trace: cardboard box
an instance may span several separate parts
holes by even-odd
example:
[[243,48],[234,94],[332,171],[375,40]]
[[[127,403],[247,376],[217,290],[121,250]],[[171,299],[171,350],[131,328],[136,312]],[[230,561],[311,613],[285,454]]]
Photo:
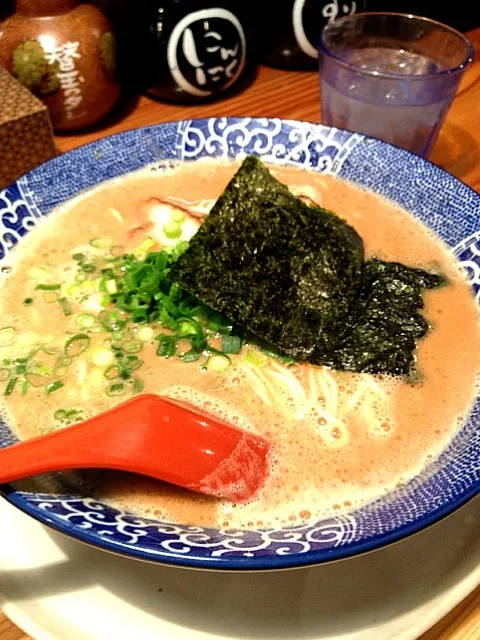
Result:
[[46,106],[19,83],[4,69],[0,66],[0,189],[5,187],[25,173],[47,160],[57,155],[52,126]]

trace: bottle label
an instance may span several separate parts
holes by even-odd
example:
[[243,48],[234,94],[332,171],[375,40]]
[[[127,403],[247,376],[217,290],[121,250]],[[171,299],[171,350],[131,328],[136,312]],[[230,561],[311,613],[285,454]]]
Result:
[[347,1],[343,2],[336,0],[323,5],[322,7],[320,2],[308,0],[294,0],[293,9],[293,28],[296,40],[301,50],[307,55],[313,58],[318,58],[317,41],[321,30],[325,24],[329,24],[337,18],[352,15],[358,10],[362,10],[364,2],[360,1]]
[[170,36],[167,47],[167,58],[170,71],[178,86],[187,93],[201,97],[205,97],[225,89],[234,83],[244,69],[246,58],[246,39],[241,23],[233,13],[221,8],[210,8],[188,14],[177,23]]

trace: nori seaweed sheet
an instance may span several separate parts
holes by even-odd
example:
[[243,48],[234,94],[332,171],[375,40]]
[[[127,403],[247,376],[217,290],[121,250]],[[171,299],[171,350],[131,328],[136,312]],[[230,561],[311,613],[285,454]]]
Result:
[[442,277],[399,264],[375,260],[364,262],[363,242],[355,230],[333,213],[317,206],[309,206],[293,195],[286,186],[277,181],[259,160],[250,156],[243,163],[191,241],[188,248],[172,267],[169,276],[171,280],[260,339],[274,346],[279,352],[301,361],[306,360],[338,369],[376,373],[408,374],[414,360],[415,341],[428,330],[427,322],[416,310],[423,307],[422,289],[435,287],[442,283]]

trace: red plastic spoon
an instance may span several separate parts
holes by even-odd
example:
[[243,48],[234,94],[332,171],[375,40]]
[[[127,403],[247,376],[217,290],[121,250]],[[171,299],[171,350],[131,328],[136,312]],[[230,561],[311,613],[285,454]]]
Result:
[[261,438],[221,422],[211,416],[152,394],[142,394],[99,415],[70,427],[22,442],[0,450],[0,484],[48,472],[84,468],[96,468],[115,469],[147,475],[194,491],[234,501],[245,501],[254,495],[266,478],[269,444]]

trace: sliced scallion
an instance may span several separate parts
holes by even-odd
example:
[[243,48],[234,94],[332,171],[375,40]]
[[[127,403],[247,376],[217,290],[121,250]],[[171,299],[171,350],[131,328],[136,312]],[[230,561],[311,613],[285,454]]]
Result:
[[207,360],[206,366],[210,371],[217,372],[222,372],[229,368],[231,361],[229,357],[225,355],[220,355],[214,354]]
[[73,259],[78,262],[83,262],[85,258],[85,255],[81,253],[74,253],[72,256]]
[[112,295],[118,292],[117,285],[115,279],[110,279],[105,282],[105,288],[108,294]]
[[61,285],[59,284],[40,284],[36,285],[35,290],[48,291],[56,291],[61,289]]
[[65,316],[69,316],[72,315],[72,310],[69,303],[68,299],[64,297],[57,299],[61,306]]
[[114,383],[110,384],[107,390],[107,396],[111,397],[123,395],[125,392],[125,387],[124,383],[119,382],[121,383]]
[[185,212],[179,209],[173,209],[170,216],[170,220],[173,222],[178,223],[182,223],[186,220],[186,216]]
[[79,314],[75,319],[75,323],[81,328],[85,329],[90,328],[95,325],[96,321],[95,317],[93,315],[87,314]]
[[107,380],[112,380],[118,378],[120,370],[119,367],[115,364],[113,364],[106,369],[104,373],[105,378],[109,379]]
[[14,327],[10,326],[0,328],[0,347],[5,347],[10,346],[14,344],[17,338],[17,332]]
[[135,378],[133,382],[133,392],[136,393],[140,393],[142,392],[144,388],[144,384],[143,380],[136,378]]
[[261,367],[265,366],[267,362],[267,358],[265,354],[259,351],[255,350],[249,349],[245,356],[246,361],[251,364],[255,366]]
[[143,327],[141,327],[138,331],[136,335],[138,339],[144,341],[142,342],[147,342],[151,340],[152,339],[154,335],[154,331],[151,327],[147,326]]
[[57,420],[63,420],[67,418],[67,413],[65,410],[61,409],[60,410],[56,410],[54,413],[54,418]]
[[86,333],[81,333],[73,336],[66,342],[64,349],[64,353],[69,357],[75,357],[84,352],[88,347],[90,343],[90,338]]
[[46,394],[50,394],[54,392],[64,386],[64,383],[59,380],[57,380],[47,385],[45,389],[46,393]]
[[163,226],[163,232],[167,238],[172,239],[176,239],[181,237],[182,231],[182,227],[178,222],[170,221]]
[[52,303],[57,301],[59,297],[58,293],[55,291],[45,291],[42,296],[46,303]]
[[176,352],[176,341],[174,336],[164,334],[160,334],[157,338],[159,342],[156,352],[157,355],[167,358],[172,357]]
[[138,353],[143,347],[143,343],[139,341],[133,340],[129,341],[125,341],[122,345],[123,349],[126,353]]
[[113,243],[111,239],[107,238],[97,238],[90,241],[90,245],[94,247],[95,248],[101,249],[105,249],[111,247]]
[[92,362],[95,366],[104,367],[108,366],[112,364],[114,360],[114,354],[112,350],[106,347],[96,347],[92,352],[91,358]]
[[242,346],[242,338],[238,336],[226,335],[222,335],[221,342],[221,348],[224,353],[233,354],[239,354],[241,350]]
[[17,377],[11,377],[5,389],[4,394],[6,396],[10,396],[13,392],[17,382]]
[[25,307],[26,306],[30,306],[32,305],[34,301],[33,298],[29,297],[25,298],[23,303]]
[[81,266],[82,271],[85,273],[94,273],[96,269],[95,265],[91,263],[83,263]]
[[46,382],[52,379],[51,378],[37,372],[32,372],[30,373],[26,373],[25,376],[26,380],[34,387],[38,387],[45,386]]
[[200,359],[201,353],[194,349],[192,349],[184,353],[180,356],[180,359],[184,362],[188,363],[189,362],[194,362]]
[[25,395],[28,391],[29,386],[29,382],[25,379],[21,381],[21,391],[22,395]]

